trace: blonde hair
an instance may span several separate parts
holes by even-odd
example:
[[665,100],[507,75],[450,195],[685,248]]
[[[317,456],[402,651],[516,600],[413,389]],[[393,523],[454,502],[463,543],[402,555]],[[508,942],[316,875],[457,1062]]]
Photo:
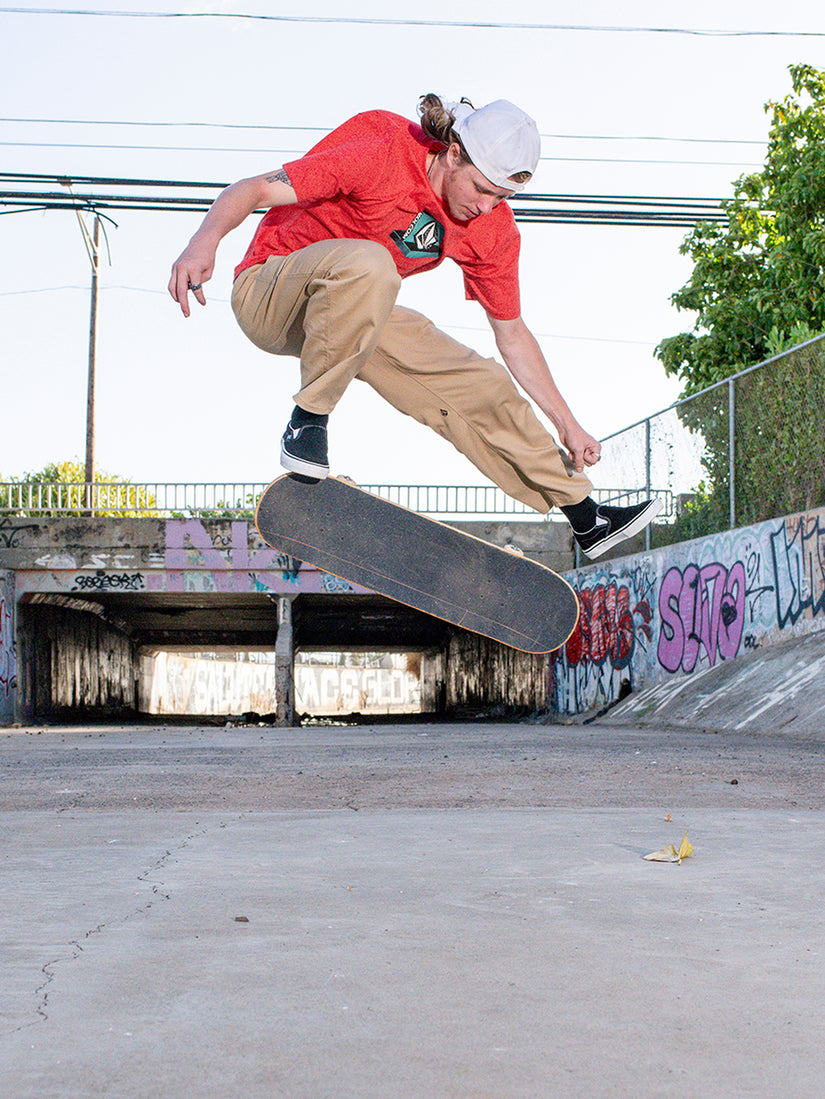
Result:
[[[459,135],[453,132],[455,117],[443,104],[439,96],[434,93],[428,93],[420,98],[418,108],[422,128],[427,135],[447,146],[454,144],[458,146],[460,153],[460,162],[472,165],[472,161],[463,144]],[[468,99],[462,98],[461,102],[473,107]]]
[[[473,164],[458,134],[453,133],[455,117],[444,105],[440,97],[433,92],[421,96],[417,107],[422,128],[427,135],[447,146],[457,144],[460,150],[462,161]],[[524,184],[532,178],[532,173],[523,170],[507,178],[518,184]],[[475,109],[469,99],[462,97],[460,102]]]
[[[454,142],[461,145],[458,135],[452,133],[452,128],[456,118],[444,105],[440,97],[433,92],[420,96],[418,110],[421,120],[421,125],[427,135],[446,145]],[[473,107],[472,103],[467,98],[463,98],[459,101]]]

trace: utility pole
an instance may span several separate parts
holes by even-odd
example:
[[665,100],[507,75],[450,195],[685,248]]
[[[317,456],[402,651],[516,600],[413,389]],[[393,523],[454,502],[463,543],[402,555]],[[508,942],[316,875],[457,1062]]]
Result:
[[95,380],[97,333],[98,287],[99,259],[100,216],[95,212],[93,231],[92,245],[90,253],[91,269],[91,295],[87,391],[86,443],[85,466],[86,498],[86,507],[91,513],[94,502],[95,456]]

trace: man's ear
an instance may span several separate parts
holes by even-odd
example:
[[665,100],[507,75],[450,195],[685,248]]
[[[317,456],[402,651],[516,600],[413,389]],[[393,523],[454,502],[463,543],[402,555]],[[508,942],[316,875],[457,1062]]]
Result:
[[449,168],[454,169],[462,162],[462,155],[460,146],[454,141],[449,144],[445,155],[446,163]]

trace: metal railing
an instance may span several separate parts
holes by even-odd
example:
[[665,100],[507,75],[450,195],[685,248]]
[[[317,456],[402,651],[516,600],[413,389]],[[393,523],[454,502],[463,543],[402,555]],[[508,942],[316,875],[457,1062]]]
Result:
[[[0,482],[0,514],[22,517],[91,517],[202,518],[225,519],[252,518],[258,497],[266,487],[266,483],[243,482],[189,483],[133,482],[66,483],[23,482]],[[359,486],[396,504],[425,515],[484,519],[513,516],[526,520],[559,519],[558,511],[544,517],[495,486],[380,485]],[[627,504],[636,502],[642,495],[638,489],[598,489],[595,495],[600,502]],[[672,495],[665,490],[666,514],[673,515],[674,501]]]

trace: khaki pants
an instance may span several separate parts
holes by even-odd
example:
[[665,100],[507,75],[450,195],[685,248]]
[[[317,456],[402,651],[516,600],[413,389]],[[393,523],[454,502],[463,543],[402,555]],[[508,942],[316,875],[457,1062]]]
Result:
[[394,304],[401,281],[386,248],[371,241],[331,240],[312,245],[285,257],[276,256],[239,274],[232,293],[232,307],[243,331],[255,345],[270,353],[301,358],[301,385],[294,401],[307,412],[330,413],[352,379],[367,382],[392,405],[445,437],[504,492],[545,514],[552,507],[578,503],[593,491],[589,479],[573,469],[567,456],[540,423],[528,401],[520,395],[507,369],[493,359],[486,359],[441,332],[421,314]]

